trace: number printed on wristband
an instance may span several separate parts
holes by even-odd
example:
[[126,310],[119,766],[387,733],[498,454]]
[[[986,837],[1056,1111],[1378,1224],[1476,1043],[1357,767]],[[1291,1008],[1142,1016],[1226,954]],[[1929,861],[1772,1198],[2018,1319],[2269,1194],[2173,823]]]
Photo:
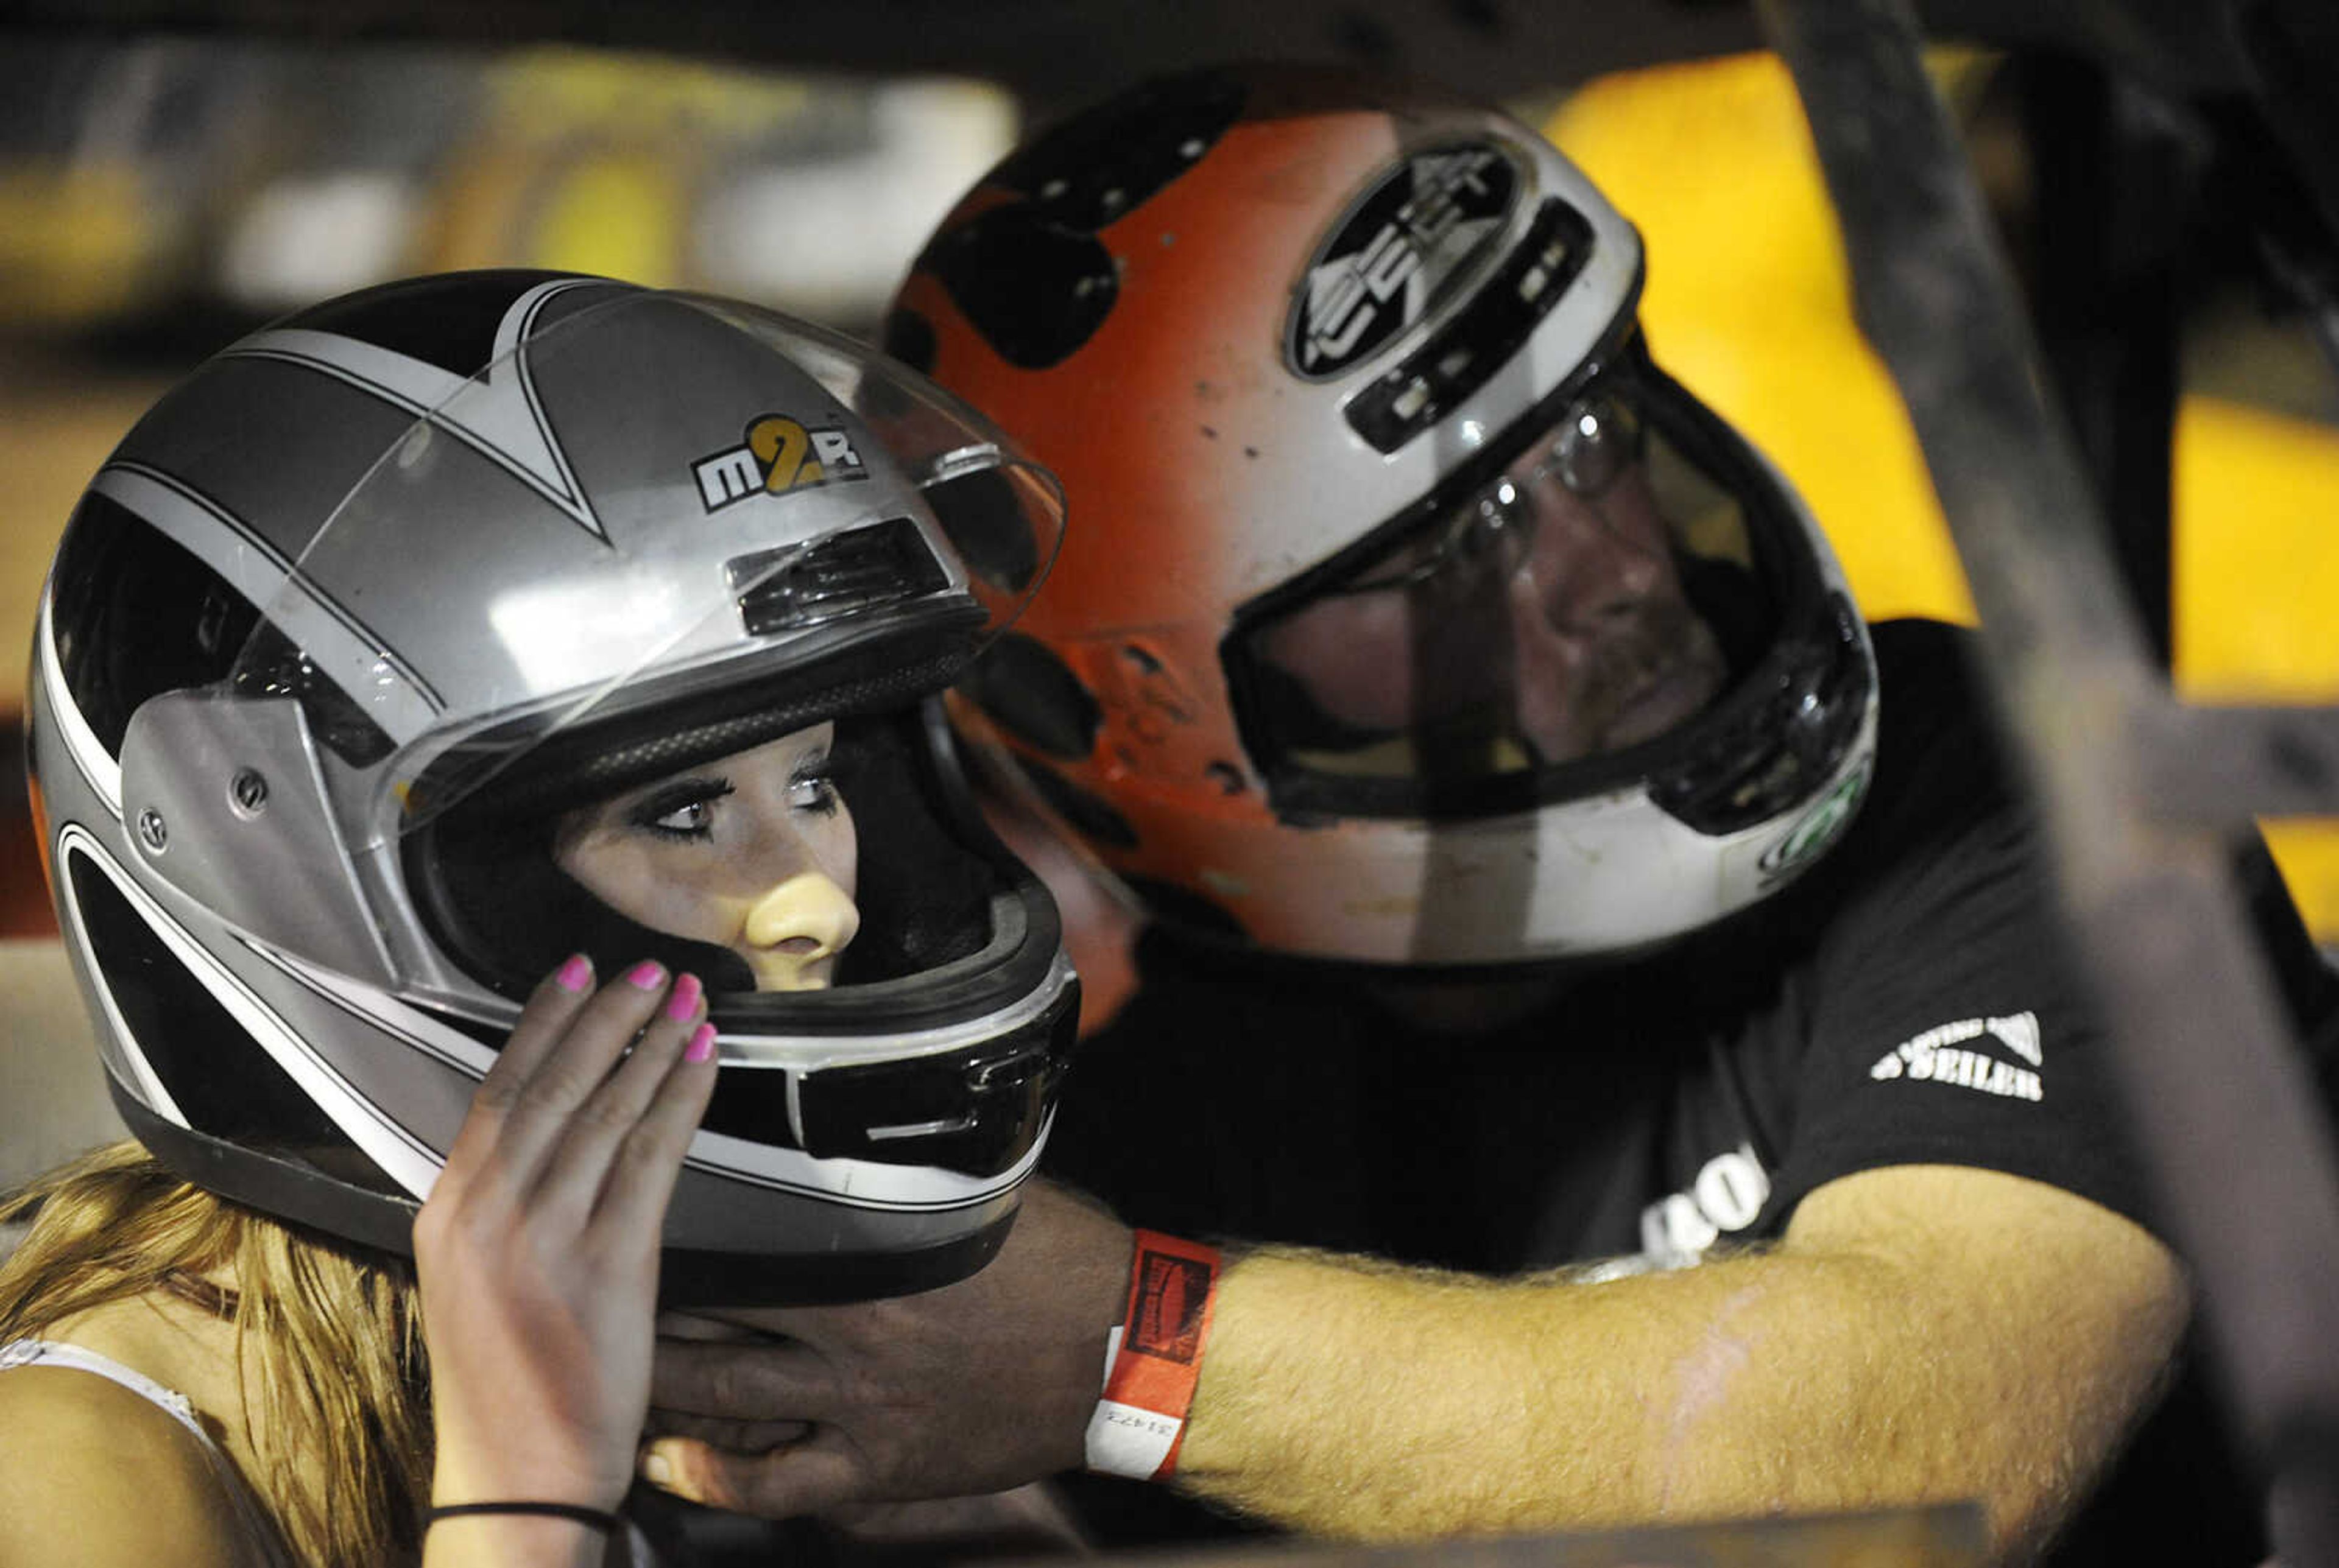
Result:
[[1125,1432],[1127,1440],[1144,1442],[1156,1440],[1164,1446],[1178,1435],[1181,1425],[1180,1419],[1160,1413],[1108,1400],[1100,1401],[1098,1418],[1107,1425]]

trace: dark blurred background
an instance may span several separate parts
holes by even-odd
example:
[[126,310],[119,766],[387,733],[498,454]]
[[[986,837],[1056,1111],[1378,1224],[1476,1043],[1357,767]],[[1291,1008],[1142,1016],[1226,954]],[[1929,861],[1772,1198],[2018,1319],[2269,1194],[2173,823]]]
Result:
[[[1436,4],[952,5],[873,0],[846,15],[686,4],[183,4],[84,3],[0,7],[0,721],[14,715],[40,573],[75,495],[140,409],[200,357],[271,317],[333,293],[414,271],[509,264],[571,269],[735,293],[865,334],[930,224],[1023,129],[1148,72],[1218,55],[1292,54],[1415,69],[1500,98],[1550,133],[1606,186],[1651,241],[1646,312],[1654,346],[1677,374],[1749,431],[1815,502],[1870,615],[1972,613],[1896,392],[1852,327],[1842,254],[1791,86],[1743,5]],[[2166,464],[2166,649],[2181,691],[2206,699],[2330,700],[2339,683],[2339,405],[2330,277],[2217,25],[2222,6],[2099,3],[2037,8],[1949,0],[1924,8],[1941,40],[1932,58],[2047,328],[2082,375],[2140,374],[2103,360],[2105,341],[2162,340],[2177,398]],[[2339,943],[2339,831],[2283,823],[2268,833],[2293,894],[2319,941]],[[0,934],[37,937],[50,930],[14,766],[0,766]]]
[[[44,1025],[22,1022],[61,972],[28,821],[15,727],[40,576],[76,495],[142,408],[203,355],[283,311],[403,272],[502,264],[570,269],[735,293],[866,335],[928,228],[1024,130],[1154,71],[1216,58],[1284,54],[1413,70],[1506,103],[1579,160],[1646,232],[1651,256],[1644,313],[1658,356],[1757,441],[1811,498],[1870,616],[1973,614],[1898,393],[1853,325],[1843,253],[1795,94],[1748,5],[1720,0],[1190,1],[1182,5],[873,0],[844,12],[617,0],[351,0],[326,8],[281,0],[0,0],[0,939],[36,970],[0,971],[18,1010],[0,1061],[11,1125],[40,1120]],[[2322,0],[2073,0],[2053,6],[1929,0],[1930,66],[1962,128],[2177,689],[2199,700],[2332,702],[2339,685],[2339,279],[2329,211],[2300,180],[2296,127],[2268,113],[2267,65],[2333,32]],[[2317,942],[2339,947],[2339,823],[2267,823],[2280,873]],[[2268,19],[2295,30],[2252,58],[2235,28]],[[10,1170],[51,1151],[10,1147]]]

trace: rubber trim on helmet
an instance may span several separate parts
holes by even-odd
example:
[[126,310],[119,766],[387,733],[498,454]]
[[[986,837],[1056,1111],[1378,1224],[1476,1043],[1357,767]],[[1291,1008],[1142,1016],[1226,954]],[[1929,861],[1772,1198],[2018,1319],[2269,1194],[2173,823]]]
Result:
[[[938,616],[929,608],[914,620],[894,617],[835,653],[757,679],[694,695],[689,672],[630,691],[623,712],[558,728],[561,714],[538,714],[472,737],[425,768],[409,789],[410,810],[429,814],[434,794],[454,795],[451,809],[484,817],[537,815],[591,800],[713,757],[730,754],[828,719],[907,705],[951,685],[972,661],[984,612],[966,603]],[[525,754],[473,788],[468,775],[482,761],[514,752]],[[541,742],[528,743],[531,730],[548,730]]]
[[[710,995],[711,1016],[720,1028],[816,1036],[912,1032],[951,1026],[1015,1007],[1047,986],[1061,939],[1061,918],[1042,882],[1000,841],[977,808],[936,697],[927,695],[897,718],[883,710],[912,706],[881,673],[873,679],[874,723],[902,727],[897,742],[918,778],[909,779],[949,848],[986,872],[985,940],[954,960],[896,977],[856,981],[817,991],[764,993],[744,987]],[[547,804],[527,815],[496,798],[476,811],[463,804],[409,833],[400,853],[410,892],[428,935],[459,968],[503,996],[523,1000],[573,942],[599,933],[612,941],[640,941],[641,949],[614,959],[587,947],[605,965],[652,955],[709,978],[725,972],[726,951],[652,932],[612,912],[590,928],[561,919],[605,908],[579,887],[568,909],[542,911],[553,946],[538,950],[480,932],[479,902],[450,871],[466,837],[524,832],[555,808]],[[831,715],[826,698],[804,698],[811,715],[786,704],[745,716],[783,733]],[[911,690],[930,690],[931,670],[893,674]],[[726,754],[742,745],[724,732],[714,751],[665,764],[663,772],[705,754]],[[864,894],[875,895],[877,868],[864,860]],[[897,883],[917,868],[900,865],[891,880]]]

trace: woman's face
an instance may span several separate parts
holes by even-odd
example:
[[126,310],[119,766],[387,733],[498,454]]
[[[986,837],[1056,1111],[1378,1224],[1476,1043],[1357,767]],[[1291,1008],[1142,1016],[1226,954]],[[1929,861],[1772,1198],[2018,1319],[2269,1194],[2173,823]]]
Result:
[[618,912],[658,932],[726,947],[746,961],[762,991],[824,988],[838,958],[859,927],[854,900],[858,850],[854,823],[829,773],[834,725],[825,723],[636,787],[607,800],[563,814],[555,832],[554,857],[563,871]]

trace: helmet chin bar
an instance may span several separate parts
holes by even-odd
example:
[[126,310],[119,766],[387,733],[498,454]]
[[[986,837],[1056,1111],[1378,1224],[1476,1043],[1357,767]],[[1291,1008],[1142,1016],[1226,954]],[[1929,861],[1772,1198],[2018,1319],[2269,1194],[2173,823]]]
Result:
[[[291,1151],[264,1149],[191,1130],[156,1115],[108,1076],[108,1089],[129,1132],[164,1164],[214,1195],[262,1210],[282,1222],[319,1233],[330,1246],[363,1247],[400,1259],[412,1257],[412,1223],[420,1205],[411,1197],[371,1189],[327,1172]],[[985,1265],[1002,1245],[1015,1218],[1013,1208],[964,1234],[923,1246],[871,1254],[834,1253],[811,1259],[672,1247],[660,1254],[659,1300],[663,1307],[806,1306],[852,1302],[918,1293],[962,1279]]]
[[767,1256],[670,1247],[661,1254],[658,1296],[662,1307],[780,1307],[842,1304],[920,1293],[963,1279],[986,1265],[1000,1249],[1012,1226],[1016,1210],[1012,1210],[960,1238],[879,1256],[834,1255],[811,1263],[794,1259],[783,1268]]

